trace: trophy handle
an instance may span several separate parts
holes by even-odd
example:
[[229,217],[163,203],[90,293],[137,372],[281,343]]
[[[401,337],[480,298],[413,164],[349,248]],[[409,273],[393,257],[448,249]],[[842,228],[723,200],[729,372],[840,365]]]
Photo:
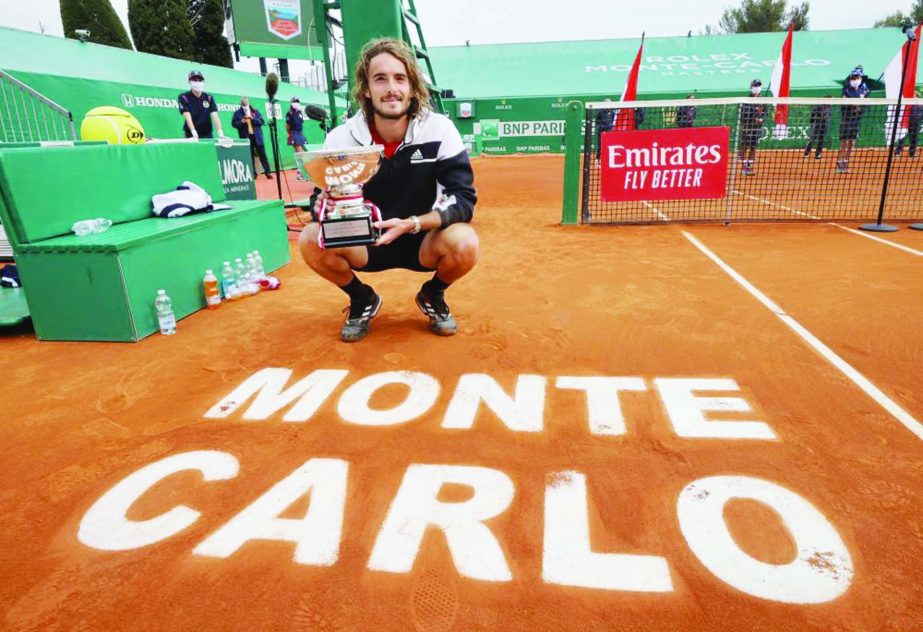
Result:
[[321,198],[321,205],[318,214],[318,222],[320,226],[320,231],[319,229],[317,239],[318,247],[322,250],[326,249],[325,248],[322,223],[325,216],[326,206],[326,198]]
[[372,210],[372,214],[375,221],[382,221],[382,216],[380,210],[375,204],[368,200],[365,200],[364,203]]

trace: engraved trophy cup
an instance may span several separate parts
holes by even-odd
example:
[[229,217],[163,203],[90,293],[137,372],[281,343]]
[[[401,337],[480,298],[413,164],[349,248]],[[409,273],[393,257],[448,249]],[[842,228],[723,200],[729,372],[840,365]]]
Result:
[[310,181],[327,193],[318,214],[321,229],[317,240],[322,249],[372,244],[378,239],[380,233],[372,224],[382,219],[378,207],[363,198],[362,185],[374,176],[378,169],[383,151],[381,144],[343,149],[326,149],[296,153],[294,157]]

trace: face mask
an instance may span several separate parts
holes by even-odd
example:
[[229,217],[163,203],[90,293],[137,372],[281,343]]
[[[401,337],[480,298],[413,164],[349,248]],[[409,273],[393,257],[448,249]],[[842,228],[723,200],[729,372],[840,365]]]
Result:
[[296,110],[300,108],[300,103],[298,102],[293,102],[291,106],[293,108],[291,109],[296,109]]
[[753,87],[752,89],[751,87],[751,95],[753,96],[757,96],[761,93],[761,88],[757,87]]
[[204,81],[190,81],[189,85],[190,85],[191,89],[200,92],[204,90]]
[[850,80],[850,84],[853,88],[857,88],[861,85],[861,80],[857,79],[855,80]]

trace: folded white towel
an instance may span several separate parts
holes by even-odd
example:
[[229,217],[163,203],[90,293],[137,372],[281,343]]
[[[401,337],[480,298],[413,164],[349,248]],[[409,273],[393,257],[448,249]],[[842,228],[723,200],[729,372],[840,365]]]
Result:
[[174,191],[152,196],[153,214],[159,217],[173,218],[180,217],[193,213],[208,212],[213,210],[211,196],[199,186],[189,181],[185,181]]

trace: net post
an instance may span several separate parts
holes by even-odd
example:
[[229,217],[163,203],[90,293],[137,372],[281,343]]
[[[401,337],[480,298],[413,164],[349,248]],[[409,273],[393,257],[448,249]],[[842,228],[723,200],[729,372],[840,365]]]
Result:
[[728,181],[727,200],[725,225],[729,225],[731,221],[734,204],[734,196],[736,191],[735,184],[736,174],[739,168],[737,157],[737,153],[739,149],[740,122],[741,116],[741,108],[739,103],[735,105],[736,118],[736,122],[729,140],[729,146],[728,151],[730,155],[728,162],[730,170]]
[[564,189],[563,196],[562,224],[571,225],[578,223],[578,203],[580,186],[581,129],[583,121],[584,107],[582,102],[576,101],[570,101],[567,105],[565,135]]
[[873,232],[897,232],[897,227],[883,223],[883,217],[895,149],[894,145],[896,138],[899,121],[902,117],[901,106],[908,64],[910,48],[911,48],[909,40],[904,46],[904,54],[900,85],[889,137],[887,137],[888,143],[888,155],[876,223],[861,224],[858,229]]

